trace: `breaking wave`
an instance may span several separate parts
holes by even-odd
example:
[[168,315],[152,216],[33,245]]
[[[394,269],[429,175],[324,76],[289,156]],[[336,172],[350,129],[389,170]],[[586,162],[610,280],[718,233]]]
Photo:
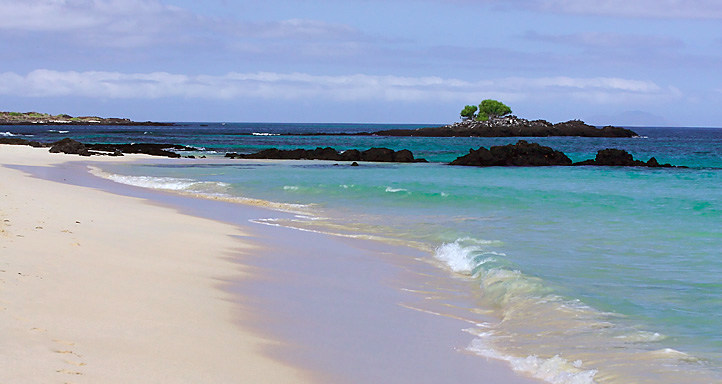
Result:
[[434,251],[434,257],[456,273],[476,281],[479,288],[478,295],[483,306],[491,308],[499,322],[480,324],[466,331],[475,336],[465,350],[481,356],[506,361],[516,371],[554,384],[641,383],[668,382],[678,374],[680,382],[693,383],[709,383],[720,379],[719,373],[706,368],[697,358],[671,348],[666,348],[661,345],[667,339],[666,335],[641,329],[619,315],[598,310],[578,300],[560,296],[542,280],[524,273],[504,254],[492,249],[502,243],[462,237],[454,242],[441,245]]
[[90,167],[90,170],[93,175],[113,181],[122,184],[151,189],[170,191],[186,195],[197,197],[231,202],[262,207],[285,212],[300,214],[307,214],[311,205],[300,204],[282,203],[233,195],[229,194],[231,184],[220,182],[215,182],[201,181],[185,178],[142,176],[133,176],[110,173],[104,171],[96,167]]

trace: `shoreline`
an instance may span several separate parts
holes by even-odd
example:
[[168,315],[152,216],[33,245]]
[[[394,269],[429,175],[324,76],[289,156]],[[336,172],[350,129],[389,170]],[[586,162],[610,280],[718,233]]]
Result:
[[[378,259],[391,247],[372,242],[352,241],[319,234],[310,234],[286,228],[240,225],[239,218],[225,210],[223,206],[232,206],[247,215],[258,215],[263,209],[232,204],[122,186],[93,176],[48,169],[41,177],[72,184],[79,183],[71,177],[80,177],[96,200],[128,199],[125,195],[131,195],[140,211],[172,208],[168,216],[187,216],[193,223],[182,227],[194,234],[201,222],[211,219],[210,226],[218,225],[221,232],[238,231],[239,226],[243,229],[227,247],[237,247],[243,243],[256,245],[252,252],[222,252],[223,264],[231,262],[238,273],[228,276],[228,264],[221,273],[225,308],[238,315],[232,322],[235,331],[247,337],[244,341],[251,351],[242,359],[247,366],[267,367],[273,374],[264,373],[262,382],[370,382],[397,376],[392,382],[439,382],[450,377],[443,369],[450,368],[459,379],[476,378],[501,383],[541,383],[514,373],[504,362],[481,358],[462,351],[470,338],[463,330],[464,320],[435,315],[423,309],[417,293],[404,292],[395,281],[409,268],[407,264]],[[318,248],[340,251],[346,258],[329,270],[329,256]],[[71,190],[84,188],[16,175],[16,181],[29,178],[40,184]],[[94,362],[96,378],[103,375],[102,354]],[[361,314],[378,312],[382,313],[371,322]],[[352,340],[357,351],[346,351],[344,341]],[[71,379],[93,382],[89,373]],[[64,161],[85,159],[62,155],[40,155],[57,156]],[[316,285],[308,277],[318,275],[324,285]],[[114,358],[128,362],[134,357],[121,354]],[[214,238],[212,249],[218,249],[216,233],[204,234]],[[403,357],[390,352],[402,347],[406,352]],[[204,334],[218,334],[215,323]],[[144,368],[155,374],[158,367],[151,364]],[[306,256],[302,258],[287,259],[299,251]],[[321,294],[329,306],[316,303]],[[390,324],[397,325],[382,332],[376,330]],[[338,287],[343,294],[325,294]],[[0,147],[1,164],[7,164],[2,154],[5,147]],[[211,288],[219,296],[219,283]],[[361,275],[353,273],[357,268],[366,272]],[[340,315],[346,322],[332,321]],[[159,263],[156,270],[170,267]],[[432,377],[423,372],[435,372],[438,376]],[[209,353],[213,354],[215,345],[209,345]],[[220,275],[206,276],[216,281]],[[89,371],[91,363],[80,367]],[[348,274],[333,273],[347,269]],[[383,285],[376,280],[385,276]],[[299,330],[299,320],[306,326]],[[44,165],[30,162],[24,165]],[[118,324],[123,332],[129,331]],[[209,254],[207,248],[200,253]],[[312,257],[317,259],[306,265]],[[0,172],[7,173],[6,166]]]
[[85,383],[170,382],[258,382],[281,383],[310,382],[310,374],[267,357],[262,351],[269,341],[237,325],[236,319],[239,314],[229,293],[219,288],[247,273],[228,256],[246,250],[249,245],[236,239],[241,233],[238,227],[192,216],[139,199],[32,177],[7,165],[45,167],[79,159],[28,147],[1,146],[0,151],[0,174],[2,178],[0,212],[2,247],[0,263],[0,325],[3,334],[2,343],[0,382],[62,382]]

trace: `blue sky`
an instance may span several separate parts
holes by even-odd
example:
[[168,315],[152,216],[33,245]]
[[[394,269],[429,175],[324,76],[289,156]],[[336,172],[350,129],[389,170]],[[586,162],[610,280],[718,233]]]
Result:
[[722,126],[722,1],[715,0],[288,0],[241,1],[223,0],[0,0],[0,110],[35,111],[165,121],[359,122],[442,123],[455,122],[462,107],[491,97],[507,103],[519,117],[557,122],[578,118],[593,124]]

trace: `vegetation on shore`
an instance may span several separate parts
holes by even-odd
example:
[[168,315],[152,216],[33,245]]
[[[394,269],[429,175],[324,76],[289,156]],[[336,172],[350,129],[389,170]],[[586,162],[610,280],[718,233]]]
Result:
[[472,105],[466,105],[460,113],[462,120],[466,120],[487,121],[495,118],[504,116],[512,113],[511,108],[503,103],[492,99],[484,99],[478,106]]

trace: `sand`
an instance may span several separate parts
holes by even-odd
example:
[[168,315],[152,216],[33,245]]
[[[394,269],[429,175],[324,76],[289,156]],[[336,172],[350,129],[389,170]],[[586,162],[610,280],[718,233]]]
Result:
[[[301,383],[310,381],[310,373],[267,357],[262,351],[272,342],[239,325],[239,310],[231,294],[224,287],[229,281],[242,279],[247,272],[231,258],[234,254],[252,251],[251,246],[235,237],[243,234],[237,226],[183,214],[171,208],[149,204],[141,199],[116,195],[103,191],[33,178],[18,170],[0,167],[0,383]],[[47,166],[61,162],[88,160],[77,156],[48,153],[47,149],[0,145],[0,165],[15,165]],[[129,161],[130,156],[122,158],[92,158],[96,161]]]

